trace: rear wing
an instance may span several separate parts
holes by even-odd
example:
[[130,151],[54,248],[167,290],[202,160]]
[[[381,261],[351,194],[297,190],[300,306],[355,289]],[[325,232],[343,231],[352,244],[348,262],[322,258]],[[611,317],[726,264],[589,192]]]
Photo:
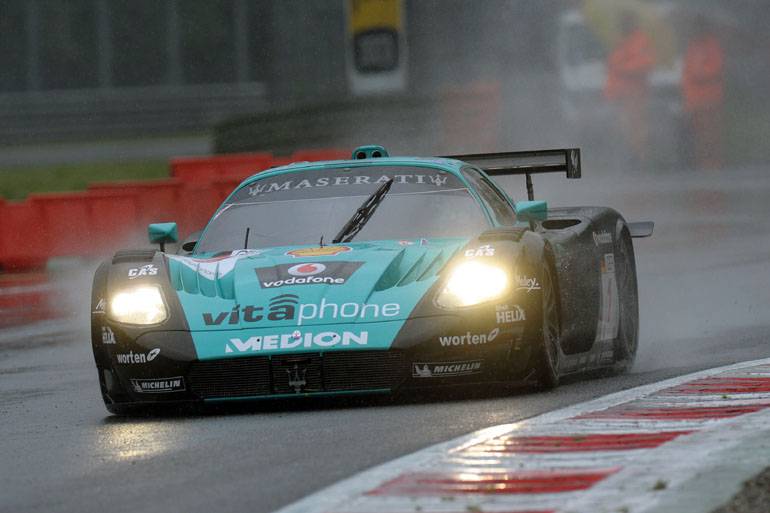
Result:
[[569,149],[561,149],[492,153],[451,156],[444,157],[462,161],[475,166],[481,169],[490,176],[515,175],[526,175],[528,200],[534,201],[534,192],[531,178],[531,174],[565,172],[568,179],[577,179],[581,178],[580,148],[571,148]]

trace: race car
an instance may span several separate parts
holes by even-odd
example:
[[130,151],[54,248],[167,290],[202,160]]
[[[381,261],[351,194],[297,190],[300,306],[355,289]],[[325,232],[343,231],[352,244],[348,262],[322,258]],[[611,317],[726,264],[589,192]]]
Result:
[[[581,177],[579,148],[445,157],[391,157],[380,145],[355,148],[350,160],[296,163],[258,172],[239,185],[219,207],[201,234],[183,242],[177,252],[165,252],[165,245],[178,242],[176,223],[150,224],[149,239],[161,249],[122,250],[103,262],[94,273],[90,334],[103,397],[108,411],[119,414],[156,403],[163,405],[369,392],[373,393],[452,385],[503,382],[531,382],[546,388],[557,387],[561,376],[593,369],[625,370],[632,364],[638,345],[637,281],[632,238],[652,235],[652,222],[628,223],[615,209],[594,207],[548,208],[546,201],[534,201],[532,174],[561,171],[569,178]],[[526,175],[528,201],[513,202],[492,177],[513,174]]]

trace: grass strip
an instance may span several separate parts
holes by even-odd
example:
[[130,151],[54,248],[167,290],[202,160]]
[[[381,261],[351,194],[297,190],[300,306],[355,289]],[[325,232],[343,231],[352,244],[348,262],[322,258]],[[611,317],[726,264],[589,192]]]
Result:
[[161,160],[126,162],[103,162],[71,164],[42,165],[11,167],[4,169],[0,174],[0,196],[7,200],[17,200],[26,198],[31,193],[45,192],[78,191],[86,190],[88,184],[95,182],[101,182],[127,180],[142,180],[168,178],[169,174],[169,163],[167,159]]

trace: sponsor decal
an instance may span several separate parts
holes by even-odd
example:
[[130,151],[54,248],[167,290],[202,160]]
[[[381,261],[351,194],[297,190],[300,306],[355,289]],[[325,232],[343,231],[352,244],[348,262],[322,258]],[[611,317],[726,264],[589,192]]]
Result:
[[416,243],[412,241],[406,240],[401,240],[396,243],[399,245],[404,246],[408,246],[415,245]]
[[148,264],[139,268],[133,268],[128,271],[128,277],[132,280],[138,277],[147,276],[156,276],[159,269],[152,264]]
[[[265,308],[260,306],[246,305],[242,309],[240,305],[237,305],[230,311],[221,312],[215,315],[210,313],[202,313],[204,324],[208,326],[218,326],[223,324],[227,319],[227,324],[232,325],[236,325],[241,322],[248,323],[257,323],[265,318],[264,312]],[[271,298],[270,302],[267,308],[267,320],[273,321],[292,320],[296,317],[296,313],[298,304],[298,296],[291,294],[285,294]]]
[[100,298],[97,303],[92,312],[92,314],[105,314],[106,310],[106,301],[104,298]]
[[439,340],[442,347],[485,344],[494,340],[499,334],[499,328],[495,328],[488,334],[472,334],[469,332],[463,335],[449,336],[440,336]]
[[593,232],[593,239],[597,247],[604,244],[612,244],[612,237],[610,233],[605,231],[599,233]]
[[483,360],[475,360],[471,361],[451,362],[421,363],[414,363],[412,376],[416,378],[445,377],[452,376],[457,376],[473,374],[481,372]]
[[302,387],[306,385],[305,375],[307,371],[307,367],[300,369],[299,368],[297,363],[295,363],[293,369],[285,369],[287,373],[289,378],[288,385],[295,388],[295,393],[300,394],[302,391]]
[[303,257],[333,256],[343,252],[352,251],[352,248],[345,246],[320,246],[318,247],[300,248],[286,252],[285,254],[296,258]]
[[515,276],[516,291],[520,290],[524,290],[528,293],[533,290],[540,290],[541,288],[535,277],[529,278],[527,275],[521,276],[517,274]]
[[433,175],[413,174],[396,174],[391,176],[383,175],[377,178],[366,176],[349,176],[321,177],[311,180],[307,179],[297,180],[287,180],[281,183],[267,180],[256,182],[248,186],[250,196],[256,196],[269,193],[294,189],[358,185],[370,185],[383,184],[391,180],[397,184],[432,184],[439,187],[445,185],[448,176],[440,174]]
[[363,262],[332,261],[321,263],[291,264],[283,264],[270,267],[256,268],[255,271],[259,280],[260,287],[264,289],[295,285],[315,285],[319,284],[336,285],[344,284],[356,270],[362,266]]
[[233,270],[237,262],[242,259],[259,255],[264,252],[261,250],[245,249],[218,253],[209,258],[203,259],[183,256],[171,255],[166,255],[169,259],[174,260],[197,272],[202,276],[212,280],[218,277],[220,278]]
[[326,270],[326,266],[321,263],[308,263],[304,264],[298,264],[291,267],[286,271],[293,276],[312,276],[321,273]]
[[138,393],[162,393],[182,391],[186,390],[184,379],[181,375],[177,377],[150,379],[131,379],[131,384],[134,391]]
[[487,257],[494,256],[495,252],[495,248],[490,247],[490,245],[483,245],[478,248],[474,249],[469,249],[465,251],[465,257],[478,257],[482,256]]
[[271,298],[267,307],[250,305],[245,306],[237,305],[230,311],[220,312],[216,314],[208,313],[202,315],[205,326],[234,325],[242,323],[256,323],[264,320],[273,321],[296,320],[297,325],[302,325],[303,321],[318,319],[351,319],[355,318],[368,319],[397,316],[400,312],[400,305],[396,303],[379,304],[355,303],[336,303],[328,302],[323,297],[320,303],[299,304],[297,295],[285,294]]
[[102,326],[101,330],[102,332],[102,344],[116,344],[115,335],[112,329],[108,326]]
[[235,353],[256,352],[282,349],[292,349],[300,347],[309,348],[326,348],[339,345],[344,346],[358,345],[363,346],[367,345],[368,337],[368,330],[356,333],[345,331],[341,333],[329,331],[314,333],[310,332],[300,333],[295,332],[289,333],[283,333],[251,337],[246,340],[238,338],[231,338],[225,345],[225,353]]
[[381,305],[373,304],[344,303],[339,305],[335,303],[327,303],[324,297],[319,305],[313,304],[303,304],[299,306],[298,325],[302,324],[303,320],[321,319],[352,318],[360,317],[362,319],[368,318],[389,317],[397,316],[400,312],[400,305],[396,303],[389,303]]
[[142,364],[150,362],[154,360],[158,355],[160,351],[159,347],[150,351],[146,354],[142,353],[135,353],[132,351],[126,354],[116,354],[116,359],[119,364]]
[[614,254],[610,253],[605,255],[600,263],[601,277],[600,314],[597,329],[597,340],[608,340],[617,337],[619,320],[619,302],[617,282],[615,275]]
[[513,306],[505,310],[500,311],[499,306],[496,314],[497,324],[504,324],[525,321],[526,319],[525,313],[523,309],[518,305],[513,305]]
[[605,254],[602,262],[601,263],[601,274],[613,273],[615,272],[614,263],[614,254]]

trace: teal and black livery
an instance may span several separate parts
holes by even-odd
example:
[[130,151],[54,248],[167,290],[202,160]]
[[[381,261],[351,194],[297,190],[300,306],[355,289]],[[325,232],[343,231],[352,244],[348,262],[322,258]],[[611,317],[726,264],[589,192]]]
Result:
[[[569,178],[580,178],[580,152],[574,149],[442,157],[392,157],[379,145],[354,149],[350,160],[297,163],[260,172],[242,182],[225,200],[199,236],[186,239],[173,254],[165,246],[179,242],[175,223],[150,224],[150,240],[161,249],[125,250],[104,261],[94,275],[91,323],[92,345],[106,409],[118,413],[155,404],[201,404],[207,402],[404,390],[428,387],[498,382],[528,382],[555,388],[561,376],[596,368],[627,369],[634,360],[638,338],[638,305],[632,237],[651,235],[652,223],[627,223],[614,209],[596,207],[549,208],[545,201],[535,201],[532,174],[561,171]],[[494,178],[514,174],[527,176],[527,200],[515,203]]]

